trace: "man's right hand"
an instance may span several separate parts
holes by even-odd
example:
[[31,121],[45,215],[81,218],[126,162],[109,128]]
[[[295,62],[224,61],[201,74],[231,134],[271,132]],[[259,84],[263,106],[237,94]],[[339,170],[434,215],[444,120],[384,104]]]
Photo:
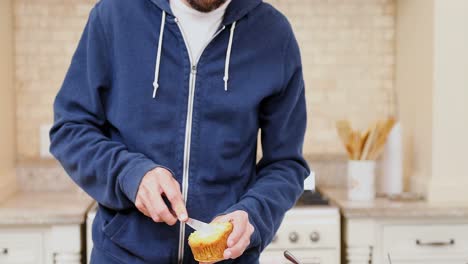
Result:
[[[179,184],[173,177],[172,173],[166,169],[161,167],[158,167],[148,172],[143,178],[140,184],[135,201],[135,205],[139,211],[140,211],[145,215],[153,219],[154,222],[164,222],[170,225],[174,225],[178,219],[183,222],[187,221],[188,216],[184,202],[181,193]],[[168,208],[163,199],[163,195],[171,202],[172,211]]]

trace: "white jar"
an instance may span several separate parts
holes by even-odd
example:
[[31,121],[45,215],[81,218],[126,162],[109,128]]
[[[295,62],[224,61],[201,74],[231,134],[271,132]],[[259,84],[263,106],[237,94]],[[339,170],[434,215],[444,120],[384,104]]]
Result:
[[354,201],[370,201],[374,200],[375,196],[375,169],[376,165],[375,161],[363,160],[350,160],[348,163],[348,175],[347,179],[348,191],[348,199]]

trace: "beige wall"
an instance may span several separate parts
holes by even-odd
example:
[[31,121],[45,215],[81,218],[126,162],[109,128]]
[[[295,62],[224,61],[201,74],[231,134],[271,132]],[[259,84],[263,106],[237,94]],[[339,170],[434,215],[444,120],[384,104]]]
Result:
[[468,0],[399,0],[397,16],[396,89],[399,93],[401,118],[405,132],[406,173],[411,176],[412,190],[424,192],[431,202],[468,201],[468,195],[466,191],[468,184],[467,150],[468,146],[468,89],[468,33],[465,28],[468,23]]
[[[370,121],[393,113],[394,45],[395,0],[269,0],[288,16],[294,28],[302,50],[309,111],[309,120],[306,141],[306,152],[324,154],[344,153],[343,148],[338,141],[334,126],[335,119],[348,118],[361,127],[367,125]],[[82,30],[89,11],[95,0],[70,1],[44,0],[15,0],[16,76],[18,131],[18,160],[23,161],[38,159],[39,153],[39,125],[52,123],[52,106],[53,99],[62,81],[70,59]]]
[[407,183],[412,191],[425,193],[427,183],[431,176],[432,156],[432,129],[433,67],[433,16],[434,6],[432,0],[397,0],[396,45],[396,88],[398,95],[398,102],[399,116],[403,126],[404,156],[404,172]]
[[467,29],[468,23],[468,0],[435,0],[435,19],[434,68],[433,137],[433,169],[432,179],[429,191],[429,199],[434,202],[459,200],[468,201],[468,193],[466,189],[468,185],[468,103],[468,33]]
[[0,3],[0,86],[0,172],[0,200],[15,190],[15,175],[14,171],[15,165],[15,139],[14,135],[15,125],[14,117],[15,105],[14,107],[15,98],[13,82],[13,33],[12,4],[10,0],[2,0]]

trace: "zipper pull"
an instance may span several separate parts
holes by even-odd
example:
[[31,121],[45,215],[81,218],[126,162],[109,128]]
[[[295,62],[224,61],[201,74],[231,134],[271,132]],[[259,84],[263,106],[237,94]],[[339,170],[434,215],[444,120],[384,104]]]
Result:
[[195,75],[197,71],[197,66],[196,65],[192,65],[191,68],[191,73]]

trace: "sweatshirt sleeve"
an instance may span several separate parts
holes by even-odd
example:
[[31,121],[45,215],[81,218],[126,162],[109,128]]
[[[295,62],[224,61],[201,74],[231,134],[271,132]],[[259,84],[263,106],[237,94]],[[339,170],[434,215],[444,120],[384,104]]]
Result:
[[303,191],[303,182],[310,172],[307,164],[302,155],[302,150],[306,125],[306,109],[303,76],[299,48],[293,33],[285,49],[284,72],[285,80],[283,90],[265,101],[260,108],[260,119],[261,137],[263,157],[257,165],[257,173],[256,180],[253,184],[241,198],[239,202],[222,214],[233,212],[237,210],[243,210],[248,213],[251,224],[255,227],[255,231],[251,238],[250,248],[257,248],[261,251],[270,243],[280,224],[285,214],[295,203]]
[[108,45],[99,17],[97,5],[92,11],[62,86],[55,99],[54,106],[54,124],[50,132],[50,138],[51,142],[50,151],[60,162],[66,171],[76,183],[99,203],[109,208],[121,210],[130,208],[134,206],[134,200],[142,177],[149,171],[158,166],[143,154],[130,152],[124,144],[112,140],[105,135],[106,115],[104,110],[102,94],[111,88],[111,66]]

